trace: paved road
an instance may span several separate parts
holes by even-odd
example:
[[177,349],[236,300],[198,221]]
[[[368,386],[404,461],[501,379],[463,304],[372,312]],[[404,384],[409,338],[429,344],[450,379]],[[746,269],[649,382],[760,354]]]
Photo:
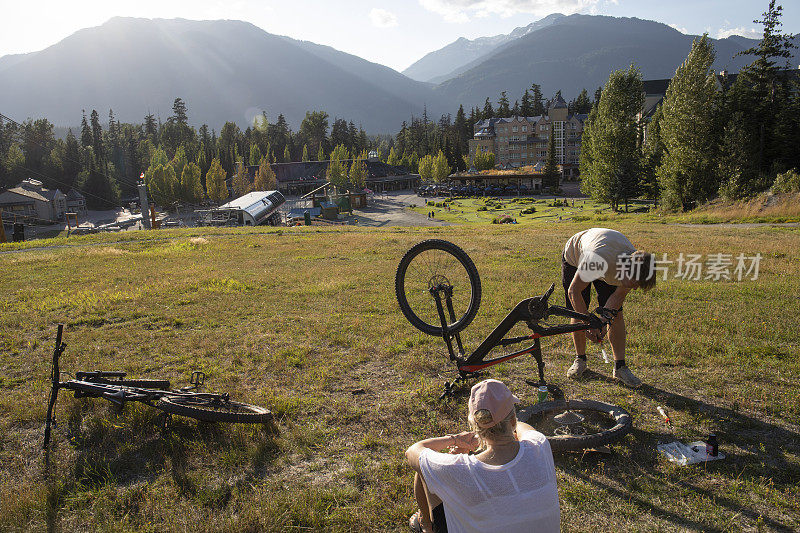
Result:
[[449,223],[434,219],[430,219],[406,208],[410,205],[422,206],[426,199],[418,196],[412,191],[395,191],[382,194],[375,194],[374,198],[365,209],[353,211],[353,218],[357,218],[359,226],[381,227],[386,226],[436,226],[451,225]]

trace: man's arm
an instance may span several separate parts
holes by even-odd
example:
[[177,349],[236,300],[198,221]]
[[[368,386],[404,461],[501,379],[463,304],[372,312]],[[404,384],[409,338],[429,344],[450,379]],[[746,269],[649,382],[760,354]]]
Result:
[[617,287],[615,291],[609,297],[604,307],[610,309],[617,311],[621,308],[627,295],[631,290],[630,288],[621,287]]

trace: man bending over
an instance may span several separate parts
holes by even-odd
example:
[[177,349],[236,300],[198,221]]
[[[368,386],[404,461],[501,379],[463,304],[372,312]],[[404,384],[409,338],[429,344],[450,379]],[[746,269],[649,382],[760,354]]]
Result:
[[[656,280],[652,255],[636,249],[621,232],[603,228],[593,228],[573,235],[565,245],[562,257],[562,281],[566,296],[566,307],[581,313],[588,313],[591,296],[591,284],[595,288],[599,305],[616,313],[616,317],[607,327],[615,362],[613,377],[631,388],[641,387],[641,380],[635,376],[627,366],[625,361],[626,329],[623,311],[623,303],[629,292],[639,288],[646,291],[654,287]],[[586,350],[586,338],[599,343],[603,335],[602,330],[573,331],[573,340],[576,352],[576,360],[567,372],[567,377],[578,379],[587,369]]]

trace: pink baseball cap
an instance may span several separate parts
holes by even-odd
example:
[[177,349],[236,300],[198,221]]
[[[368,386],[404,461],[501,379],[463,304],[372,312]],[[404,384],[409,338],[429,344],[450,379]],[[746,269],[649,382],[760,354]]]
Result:
[[520,400],[511,392],[505,384],[500,381],[493,379],[487,379],[476,384],[472,387],[468,405],[470,417],[473,417],[474,413],[479,410],[488,410],[491,414],[493,423],[482,426],[484,428],[491,427],[506,417]]

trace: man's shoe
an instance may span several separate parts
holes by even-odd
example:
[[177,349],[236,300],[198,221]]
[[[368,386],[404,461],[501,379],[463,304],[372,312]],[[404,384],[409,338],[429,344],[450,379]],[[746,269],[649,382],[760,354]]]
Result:
[[626,365],[618,369],[614,369],[613,373],[613,377],[621,382],[625,385],[632,388],[639,388],[642,384],[641,380],[635,376],[632,372]]
[[581,377],[587,368],[587,364],[586,360],[577,357],[572,365],[568,370],[566,374],[568,378],[577,379]]

